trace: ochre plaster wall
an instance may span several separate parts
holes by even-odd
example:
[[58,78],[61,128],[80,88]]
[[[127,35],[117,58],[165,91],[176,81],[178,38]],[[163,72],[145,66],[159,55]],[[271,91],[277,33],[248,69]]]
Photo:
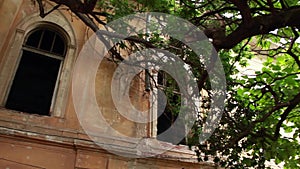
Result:
[[[71,94],[72,89],[71,84],[65,89],[68,93],[65,111],[59,116],[43,116],[8,110],[4,106],[0,107],[0,168],[19,169],[39,168],[56,169],[69,169],[73,168],[84,169],[90,168],[109,169],[151,169],[177,169],[215,168],[211,165],[206,163],[187,162],[183,160],[177,160],[183,157],[195,157],[188,151],[182,154],[179,150],[175,153],[178,158],[172,160],[164,158],[154,158],[142,159],[126,158],[111,154],[93,143],[80,126],[75,112]],[[101,107],[104,116],[114,129],[127,136],[134,137],[150,137],[149,130],[149,124],[137,124],[123,117],[117,112],[112,100],[110,90],[110,84],[116,65],[109,61],[104,61],[100,66],[95,80],[97,101]],[[19,24],[23,22],[29,16],[38,15],[38,8],[37,4],[33,4],[31,0],[2,0],[0,3],[0,14],[1,18],[0,27],[0,71],[3,70],[5,56],[9,51]],[[84,43],[90,35],[90,31],[82,22],[65,10],[60,10],[61,14],[67,19],[73,30],[75,37],[74,55],[75,60]],[[130,92],[130,97],[133,105],[140,110],[146,110],[149,106],[149,94],[144,92],[144,85],[138,77],[132,84]],[[46,2],[47,9],[51,8],[51,3]],[[125,146],[120,143],[120,147]]]

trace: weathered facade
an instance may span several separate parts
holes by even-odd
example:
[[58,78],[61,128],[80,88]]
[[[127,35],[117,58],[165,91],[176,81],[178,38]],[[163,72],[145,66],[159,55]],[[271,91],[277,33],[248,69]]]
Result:
[[[1,18],[0,29],[0,145],[0,168],[13,169],[41,168],[54,169],[88,168],[111,169],[136,169],[176,169],[216,168],[208,163],[196,163],[195,153],[184,146],[176,146],[172,149],[159,155],[148,158],[131,158],[116,155],[107,151],[96,144],[89,138],[80,125],[75,111],[72,96],[72,74],[77,57],[83,45],[92,32],[79,20],[67,10],[56,10],[44,18],[40,18],[38,6],[29,0],[0,0],[0,14]],[[103,61],[100,66],[95,82],[97,101],[105,118],[114,129],[129,137],[147,138],[155,141],[155,127],[152,123],[142,124],[135,123],[121,116],[116,110],[111,96],[110,82],[116,66],[109,61]],[[131,87],[130,94],[133,105],[140,110],[149,109],[149,93],[145,93],[143,84],[136,78]],[[120,153],[131,153],[129,143],[117,137],[103,138],[97,135],[98,139],[110,139],[116,151],[120,150]],[[49,90],[48,102],[44,103],[44,95],[34,95],[29,92],[36,89],[43,90],[50,82],[52,86]],[[55,76],[54,80],[42,85],[41,78],[32,78],[31,74],[38,73],[44,77]],[[41,101],[38,106],[26,107],[27,102],[31,102],[35,100]],[[45,8],[50,10],[53,5],[49,2],[45,2]],[[46,64],[39,67],[37,72],[31,71],[38,64]],[[28,78],[22,78],[22,71],[29,73]],[[31,55],[38,56],[41,60],[32,60]],[[36,113],[41,109],[46,110],[46,113]],[[31,69],[21,67],[27,64]],[[44,62],[43,58],[49,58],[49,61]],[[29,88],[31,81],[34,89]],[[53,66],[58,68],[52,70]],[[62,44],[56,46],[58,42]],[[167,145],[171,143],[162,143]],[[47,37],[47,41],[43,41]],[[19,92],[23,90],[27,92]]]

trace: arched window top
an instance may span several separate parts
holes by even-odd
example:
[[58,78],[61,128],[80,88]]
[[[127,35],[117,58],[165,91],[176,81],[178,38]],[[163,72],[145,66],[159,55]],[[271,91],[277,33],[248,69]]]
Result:
[[55,55],[64,56],[66,51],[66,41],[60,33],[51,29],[43,28],[39,28],[32,31],[27,38],[26,42],[25,42],[24,46],[37,49],[40,50],[55,54]]
[[5,106],[10,109],[35,114],[46,115],[50,115],[53,109],[54,102],[58,86],[58,81],[64,60],[67,48],[67,42],[60,32],[53,27],[49,26],[50,27],[40,27],[35,29],[28,33],[28,35],[23,44],[21,57],[9,92]]

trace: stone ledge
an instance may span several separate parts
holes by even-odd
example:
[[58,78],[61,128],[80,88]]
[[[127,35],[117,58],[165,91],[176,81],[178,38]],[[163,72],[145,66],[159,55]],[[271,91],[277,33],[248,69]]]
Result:
[[[98,140],[113,139],[112,144],[108,145],[103,144],[106,142],[99,142],[96,144],[92,141],[87,139],[83,139],[73,138],[61,136],[49,135],[40,133],[36,133],[28,131],[12,129],[10,128],[0,127],[0,137],[7,137],[34,143],[39,143],[45,145],[49,145],[61,147],[70,148],[77,150],[84,150],[94,152],[100,152],[105,154],[109,154],[113,153],[127,157],[141,158],[140,155],[145,156],[150,156],[151,159],[162,160],[167,160],[188,163],[196,164],[200,164],[206,166],[213,166],[213,163],[200,163],[198,162],[194,152],[190,150],[185,146],[177,146],[170,143],[158,141],[152,138],[143,138],[143,146],[149,146],[144,150],[139,152],[132,148],[133,143],[127,140],[122,140],[118,138],[114,137],[99,137]],[[155,155],[155,151],[165,151],[165,149],[160,149],[162,146],[166,148],[173,147],[165,152],[161,154]],[[108,147],[111,148],[109,152],[102,148],[101,146],[107,149]],[[156,144],[160,144],[160,147],[156,147]]]

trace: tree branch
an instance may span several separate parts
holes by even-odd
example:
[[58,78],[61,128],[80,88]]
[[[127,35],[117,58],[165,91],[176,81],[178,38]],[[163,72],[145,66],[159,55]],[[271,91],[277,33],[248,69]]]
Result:
[[[72,10],[70,11],[82,13],[86,14],[87,13],[91,13],[93,10],[97,2],[97,0],[84,0],[84,2],[83,2],[80,0],[50,0],[50,1],[67,6]],[[37,0],[39,1],[41,0]]]
[[283,123],[287,118],[289,114],[300,102],[300,93],[298,93],[289,103],[289,105],[283,113],[282,115],[281,113],[280,119],[277,124],[276,127],[274,135],[274,138],[277,139],[279,138],[281,125],[283,124]]
[[51,9],[51,10],[46,13],[45,14],[44,7],[42,1],[43,0],[37,0],[39,6],[40,16],[40,17],[44,18],[45,17],[49,14],[53,12],[54,10],[58,9],[61,5],[62,4],[58,4]]
[[300,68],[300,63],[299,56],[295,55],[292,50],[294,45],[296,41],[299,37],[299,35],[297,31],[296,32],[295,28],[292,28],[292,30],[295,36],[292,40],[290,44],[290,46],[288,50],[287,49],[287,53],[291,56],[292,56],[299,68]]
[[300,17],[300,6],[295,6],[297,7],[287,9],[279,12],[267,15],[259,16],[253,18],[249,21],[248,22],[244,22],[234,31],[226,37],[223,39],[214,40],[214,46],[220,49],[229,49],[233,47],[243,40],[250,37],[257,35],[264,34],[266,34],[273,30],[289,26],[300,28],[299,15]]
[[247,0],[230,0],[239,10],[241,13],[243,22],[247,22],[251,20],[252,16],[251,17],[251,12],[250,8],[247,3]]

